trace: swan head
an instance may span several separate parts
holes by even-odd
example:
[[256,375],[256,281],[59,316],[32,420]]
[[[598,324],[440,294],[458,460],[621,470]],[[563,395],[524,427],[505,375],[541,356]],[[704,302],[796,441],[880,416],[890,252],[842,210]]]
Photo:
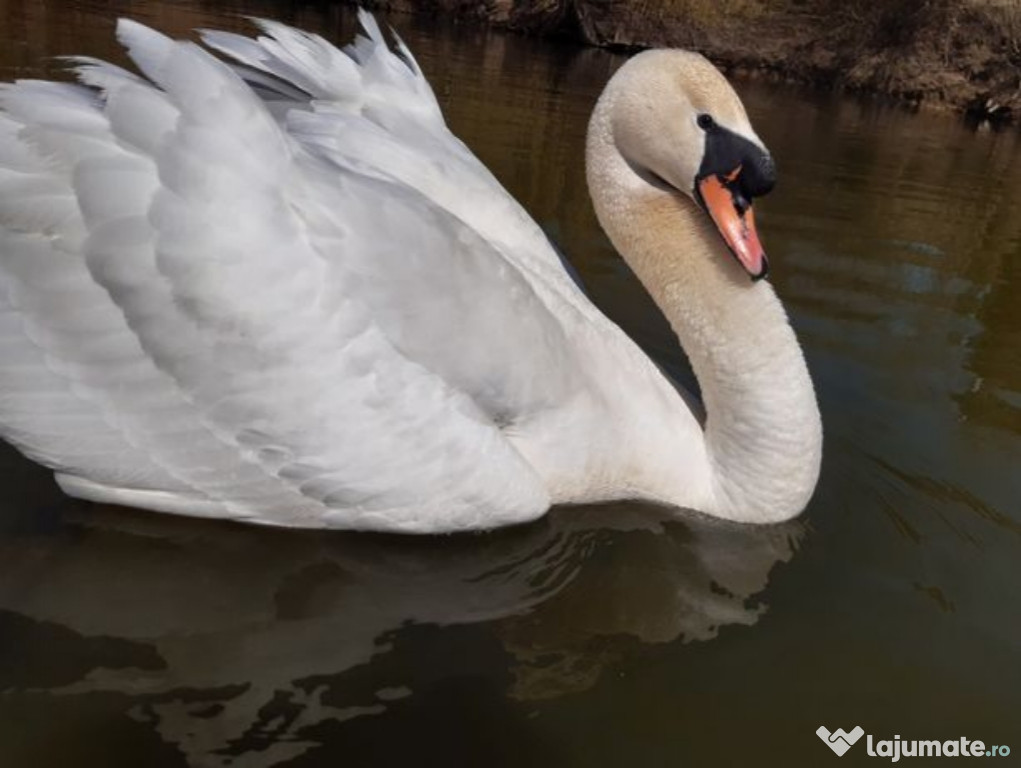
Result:
[[700,54],[677,50],[648,50],[633,57],[619,69],[607,86],[596,111],[607,123],[611,142],[633,171],[650,184],[669,187],[687,196],[712,219],[727,248],[755,281],[767,275],[768,265],[755,225],[752,200],[771,191],[776,181],[776,169],[771,155],[752,128],[739,97],[721,73]]

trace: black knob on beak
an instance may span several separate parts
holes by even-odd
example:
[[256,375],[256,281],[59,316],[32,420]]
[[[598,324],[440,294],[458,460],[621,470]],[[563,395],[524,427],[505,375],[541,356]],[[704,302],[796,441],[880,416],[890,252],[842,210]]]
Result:
[[[767,194],[775,186],[777,175],[775,163],[770,153],[756,143],[716,123],[706,130],[705,151],[696,181],[715,175],[726,178],[733,183],[748,200]],[[732,176],[737,170],[737,177]]]
[[770,192],[775,185],[777,176],[775,163],[771,155],[755,147],[743,165],[742,171],[738,179],[738,183],[742,192],[749,198],[759,197]]

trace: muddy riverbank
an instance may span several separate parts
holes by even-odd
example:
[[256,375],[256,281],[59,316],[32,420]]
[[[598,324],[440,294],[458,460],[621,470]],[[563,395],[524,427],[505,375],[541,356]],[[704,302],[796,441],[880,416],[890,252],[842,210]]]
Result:
[[835,0],[669,0],[634,2],[621,0],[383,0],[374,6],[398,12],[437,14],[532,35],[553,36],[593,46],[632,49],[664,45],[686,47],[702,51],[730,74],[785,80],[894,98],[914,106],[951,110],[998,122],[1008,122],[1021,114],[1021,4],[1015,0]]

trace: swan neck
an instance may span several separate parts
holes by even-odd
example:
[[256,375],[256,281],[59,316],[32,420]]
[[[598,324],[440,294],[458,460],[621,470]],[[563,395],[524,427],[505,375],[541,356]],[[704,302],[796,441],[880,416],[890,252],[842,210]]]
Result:
[[618,153],[608,130],[599,136],[598,109],[588,138],[588,180],[596,211],[606,232],[669,321],[691,363],[700,387],[706,414],[704,426],[706,498],[689,499],[686,490],[678,487],[675,502],[729,519],[752,522],[772,522],[792,518],[805,508],[817,481],[821,456],[821,425],[815,395],[800,346],[772,286],[764,280],[753,284],[725,247],[707,218],[687,196],[658,186],[641,177]]

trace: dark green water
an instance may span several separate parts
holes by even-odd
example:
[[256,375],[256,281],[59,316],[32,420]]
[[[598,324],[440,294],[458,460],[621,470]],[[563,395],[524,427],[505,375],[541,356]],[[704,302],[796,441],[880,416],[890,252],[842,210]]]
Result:
[[[0,465],[0,766],[433,766],[826,766],[838,762],[814,731],[860,725],[877,739],[977,739],[1021,749],[1021,202],[1021,150],[1017,134],[972,133],[954,121],[760,84],[739,86],[760,134],[778,158],[782,183],[757,209],[777,288],[789,307],[817,383],[827,435],[823,479],[805,517],[783,528],[749,529],[668,518],[660,511],[625,506],[559,510],[533,526],[492,534],[430,540],[256,530],[91,507],[62,498],[47,475],[7,449]],[[680,354],[664,322],[596,227],[584,185],[582,146],[587,113],[620,56],[393,18],[426,69],[454,127],[571,256],[595,301],[668,369],[684,375]],[[180,35],[195,26],[244,28],[238,13],[272,16],[342,40],[351,26],[347,13],[315,3],[77,2],[18,3],[0,0],[0,80],[55,72],[45,56],[78,53],[113,57],[112,17],[125,13]],[[863,741],[839,761],[843,766],[869,763]]]

